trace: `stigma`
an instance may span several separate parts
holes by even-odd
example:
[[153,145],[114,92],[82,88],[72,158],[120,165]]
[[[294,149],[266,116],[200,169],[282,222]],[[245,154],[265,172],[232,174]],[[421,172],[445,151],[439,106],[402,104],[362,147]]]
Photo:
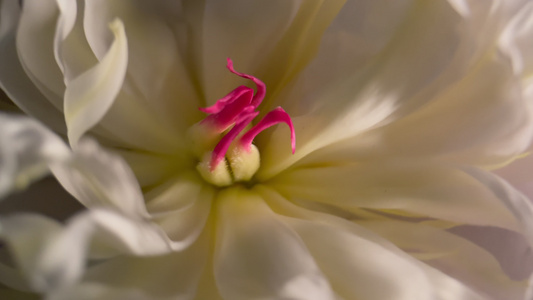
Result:
[[249,181],[260,167],[260,154],[258,149],[253,143],[256,136],[265,129],[280,123],[285,123],[290,129],[291,148],[294,155],[296,145],[294,128],[291,118],[282,108],[278,107],[267,113],[252,127],[253,120],[260,114],[259,107],[266,94],[266,85],[260,80],[250,75],[238,72],[234,69],[232,60],[227,58],[227,67],[230,72],[238,76],[252,81],[256,87],[256,91],[244,85],[236,88],[211,106],[199,109],[208,116],[193,127],[191,133],[193,137],[195,152],[200,155],[197,170],[205,180],[217,186],[228,186],[236,182],[242,182]]

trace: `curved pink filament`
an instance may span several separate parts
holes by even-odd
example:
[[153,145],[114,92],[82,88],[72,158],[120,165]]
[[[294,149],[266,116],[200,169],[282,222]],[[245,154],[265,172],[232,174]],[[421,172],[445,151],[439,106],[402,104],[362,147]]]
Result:
[[279,123],[286,123],[289,127],[291,134],[291,144],[292,152],[294,155],[296,146],[294,126],[290,117],[281,107],[278,107],[266,114],[263,119],[242,136],[239,141],[244,148],[248,150],[250,147],[254,139],[259,133],[268,128]]
[[253,81],[257,87],[257,91],[252,100],[251,105],[252,105],[256,108],[258,107],[264,98],[266,94],[266,86],[262,81],[257,78],[250,75],[238,72],[234,69],[233,65],[233,61],[229,58],[227,58],[227,67],[229,71],[243,78],[245,78]]
[[231,143],[238,135],[260,112],[251,112],[244,116],[240,116],[241,121],[236,124],[218,143],[215,147],[212,154],[210,165],[210,170],[213,171],[224,158]]

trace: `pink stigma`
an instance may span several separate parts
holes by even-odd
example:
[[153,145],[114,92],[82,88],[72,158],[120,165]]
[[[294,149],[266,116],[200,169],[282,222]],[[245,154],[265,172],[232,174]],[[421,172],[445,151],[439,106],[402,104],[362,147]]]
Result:
[[[266,85],[260,80],[250,75],[235,71],[232,60],[228,57],[227,62],[227,67],[229,71],[243,78],[248,79],[254,82],[257,88],[254,96],[254,90],[245,86],[239,86],[224,97],[218,100],[214,105],[204,108],[199,109],[209,115],[201,123],[208,122],[212,124],[217,132],[221,133],[233,126],[225,136],[218,142],[213,151],[210,164],[210,170],[213,171],[224,158],[231,144],[252,121],[260,112],[256,110],[263,100],[266,93]],[[291,133],[291,145],[293,155],[295,151],[295,133],[291,118],[281,107],[278,107],[268,113],[254,126],[249,130],[239,139],[238,144],[245,150],[249,151],[254,138],[261,132],[270,127],[279,123],[284,123],[288,125]]]

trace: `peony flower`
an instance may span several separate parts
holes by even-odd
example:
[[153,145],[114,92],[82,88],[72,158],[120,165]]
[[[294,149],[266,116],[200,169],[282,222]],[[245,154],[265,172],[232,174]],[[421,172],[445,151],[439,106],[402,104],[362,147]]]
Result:
[[[527,1],[406,0],[254,1],[134,1],[2,0],[0,15],[0,83],[4,91],[27,116],[2,113],[0,117],[0,195],[14,210],[25,210],[23,203],[42,203],[55,213],[21,212],[1,215],[0,295],[14,299],[190,299],[413,300],[530,299],[530,246],[533,240],[533,210],[529,199],[492,171],[516,161],[528,150],[533,132],[532,114],[531,47],[533,2]],[[58,193],[41,193],[28,200],[25,193],[13,195],[49,173],[86,209],[76,212],[67,210]],[[494,236],[507,243],[494,247]]]

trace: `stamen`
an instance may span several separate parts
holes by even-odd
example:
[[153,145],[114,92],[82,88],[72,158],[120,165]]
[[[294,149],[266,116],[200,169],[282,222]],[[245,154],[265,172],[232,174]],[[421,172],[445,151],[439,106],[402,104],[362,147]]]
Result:
[[[211,178],[211,181],[217,181],[217,185],[227,184],[226,172],[220,171],[227,166],[218,167],[223,162],[232,143],[260,112],[256,111],[266,95],[266,85],[260,80],[250,75],[238,72],[234,69],[232,60],[227,58],[227,67],[230,72],[255,83],[257,90],[254,95],[254,90],[245,86],[238,87],[219,100],[214,105],[199,109],[209,115],[199,124],[204,124],[203,128],[218,135],[231,128],[220,140],[210,154],[211,158],[209,164],[204,159],[198,167],[204,178]],[[291,134],[291,146],[293,155],[295,151],[295,131],[290,117],[280,106],[265,115],[263,119],[242,136],[236,145],[234,144],[230,156],[230,164],[238,169],[235,180],[249,180],[259,167],[259,153],[252,143],[253,139],[262,131],[278,123],[286,123],[289,127]],[[216,180],[212,179],[216,170],[217,172]],[[214,174],[208,176],[205,172],[210,172]],[[251,164],[245,166],[242,164]]]

